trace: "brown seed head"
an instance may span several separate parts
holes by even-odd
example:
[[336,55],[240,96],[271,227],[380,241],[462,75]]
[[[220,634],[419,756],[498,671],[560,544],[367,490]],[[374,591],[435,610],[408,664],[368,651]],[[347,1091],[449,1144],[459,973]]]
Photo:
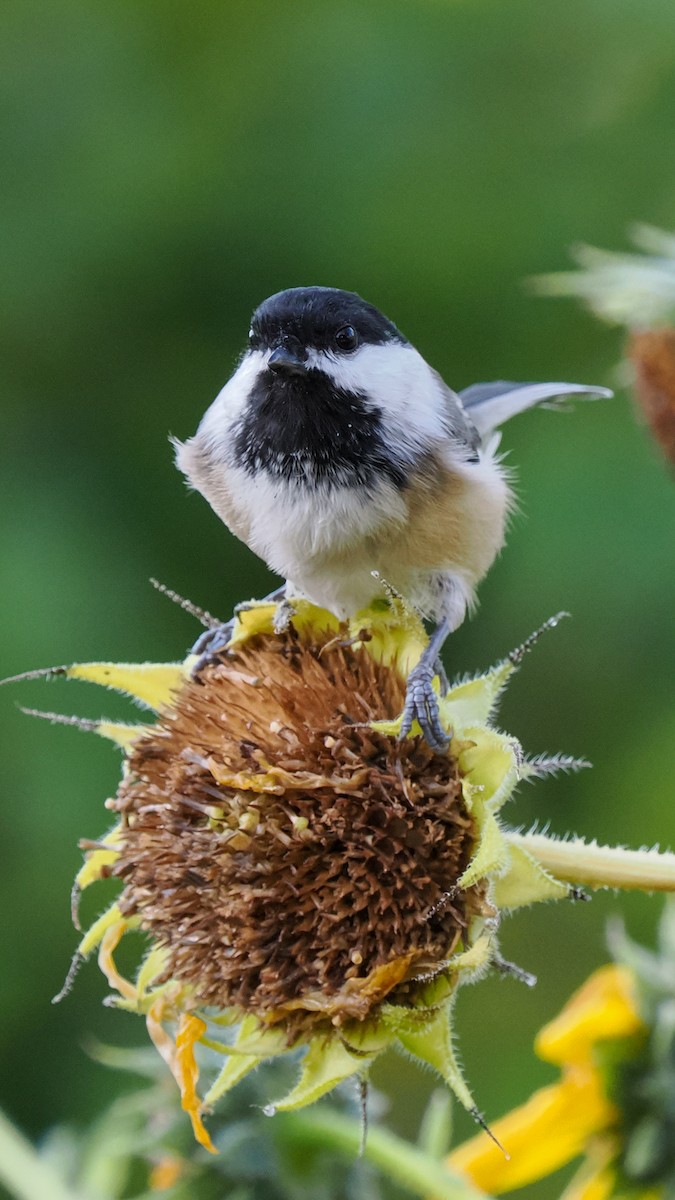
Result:
[[637,399],[654,436],[671,463],[675,463],[675,328],[669,326],[653,330],[632,333],[628,345],[628,355],[633,365],[636,377],[635,388]]
[[474,851],[475,828],[464,806],[457,764],[450,756],[434,753],[419,737],[399,743],[368,728],[371,721],[394,718],[401,711],[406,683],[393,668],[375,662],[365,647],[290,632],[282,636],[261,635],[224,655],[183,687],[151,733],[136,744],[114,806],[123,816],[122,850],[113,872],[123,881],[122,911],[136,916],[169,955],[165,975],[191,985],[198,1004],[249,1011],[271,1024],[282,1022],[290,1038],[350,1019],[365,1020],[385,998],[400,1004],[414,1004],[417,977],[438,971],[462,942],[472,914],[488,911],[483,884],[461,891],[454,887]]

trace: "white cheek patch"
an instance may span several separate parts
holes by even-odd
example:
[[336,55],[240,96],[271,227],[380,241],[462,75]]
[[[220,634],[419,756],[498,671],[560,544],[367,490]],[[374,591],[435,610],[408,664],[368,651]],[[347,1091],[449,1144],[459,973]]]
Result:
[[341,390],[362,394],[374,408],[381,410],[385,431],[396,448],[412,447],[418,449],[436,443],[442,435],[444,406],[437,379],[423,358],[412,346],[391,342],[381,345],[363,345],[352,354],[336,355],[323,351],[313,351],[317,368],[323,370]]

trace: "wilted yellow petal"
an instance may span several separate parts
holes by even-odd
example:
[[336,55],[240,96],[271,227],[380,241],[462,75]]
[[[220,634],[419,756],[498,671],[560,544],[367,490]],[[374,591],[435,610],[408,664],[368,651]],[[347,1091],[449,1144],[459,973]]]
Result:
[[359,789],[368,776],[370,767],[365,766],[356,772],[348,779],[336,776],[329,776],[307,771],[290,772],[280,767],[275,767],[260,763],[269,769],[254,773],[250,770],[233,773],[224,768],[212,758],[207,758],[204,763],[218,784],[241,791],[251,791],[260,793],[283,794],[287,789],[306,791],[316,790],[327,787],[340,787],[342,791],[354,791]]
[[[381,720],[369,722],[373,730],[386,736],[399,739],[403,720],[403,713],[393,720]],[[417,736],[422,732],[416,719],[411,726],[410,736]]]
[[164,1027],[163,1022],[170,1014],[166,997],[162,994],[155,997],[146,1014],[146,1024],[149,1035],[155,1047],[175,1078],[175,1069],[176,1047]]
[[590,1136],[609,1127],[616,1117],[616,1111],[602,1092],[598,1074],[590,1069],[566,1078],[560,1083],[539,1090],[523,1105],[491,1124],[491,1130],[509,1156],[508,1160],[486,1133],[480,1133],[454,1150],[447,1160],[450,1167],[466,1176],[487,1193],[497,1195],[544,1177],[583,1153]]
[[180,1018],[176,1038],[176,1078],[180,1088],[182,1109],[190,1116],[196,1140],[213,1154],[217,1152],[201,1119],[201,1104],[196,1089],[199,1073],[195,1057],[194,1048],[206,1029],[206,1023],[193,1014],[183,1013]]
[[114,962],[114,952],[128,927],[126,919],[122,918],[115,923],[107,926],[100,943],[98,960],[100,969],[107,979],[110,985],[118,991],[121,996],[130,1001],[136,1001],[138,994],[136,986],[120,974]]
[[535,1041],[535,1050],[542,1059],[557,1064],[567,1064],[591,1062],[596,1044],[601,1041],[626,1037],[637,1033],[645,1027],[638,1014],[633,977],[628,968],[615,964],[609,964],[596,970],[566,1004],[558,1016],[541,1029]]
[[171,703],[174,692],[180,688],[185,680],[185,665],[181,663],[166,663],[118,664],[101,662],[95,663],[76,664],[66,669],[65,673],[68,678],[88,681],[123,693],[157,711]]
[[151,1168],[148,1183],[151,1191],[167,1191],[176,1184],[183,1174],[187,1161],[175,1155],[167,1154]]

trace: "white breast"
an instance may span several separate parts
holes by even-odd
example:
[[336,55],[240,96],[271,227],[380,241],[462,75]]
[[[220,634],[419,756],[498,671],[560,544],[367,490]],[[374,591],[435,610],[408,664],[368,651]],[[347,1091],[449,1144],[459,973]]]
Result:
[[448,396],[436,375],[412,346],[364,346],[348,358],[310,351],[310,364],[329,373],[338,387],[367,397],[366,403],[380,413],[387,445],[405,472],[417,470],[431,449],[440,458],[454,459],[465,481],[458,495],[455,486],[445,500],[422,481],[426,524],[420,525],[420,496],[397,488],[384,474],[375,485],[308,484],[260,470],[253,475],[234,462],[233,439],[257,376],[266,366],[267,352],[250,351],[206,413],[194,438],[176,448],[178,464],[193,486],[203,494],[228,527],[297,592],[344,618],[366,606],[383,589],[372,573],[379,570],[402,593],[430,610],[429,576],[447,571],[459,578],[463,605],[470,600],[473,588],[502,543],[503,517],[484,521],[480,511],[499,477],[494,461],[471,464],[470,449],[448,435],[446,423]]

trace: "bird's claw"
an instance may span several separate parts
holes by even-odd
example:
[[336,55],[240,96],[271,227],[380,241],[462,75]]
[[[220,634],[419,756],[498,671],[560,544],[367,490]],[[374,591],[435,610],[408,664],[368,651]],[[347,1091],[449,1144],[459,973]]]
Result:
[[234,615],[230,620],[210,627],[203,632],[192,647],[189,654],[199,656],[190,673],[194,679],[202,670],[216,659],[231,641],[237,616],[263,604],[278,600],[273,620],[273,629],[275,634],[279,635],[287,632],[294,612],[292,603],[284,597],[280,598],[281,588],[262,601],[241,602],[234,607]]
[[433,680],[437,672],[434,666],[426,663],[422,659],[408,676],[406,696],[399,739],[402,740],[409,735],[414,721],[418,723],[429,746],[434,750],[441,752],[445,751],[451,739],[441,722],[438,697],[433,687]]
[[209,627],[199,637],[190,650],[190,655],[198,655],[197,662],[191,667],[191,677],[196,678],[206,666],[213,662],[229,644],[232,638],[234,618],[227,622]]
[[288,632],[294,612],[294,607],[290,600],[284,597],[277,604],[273,620],[273,630],[276,635],[280,635]]

